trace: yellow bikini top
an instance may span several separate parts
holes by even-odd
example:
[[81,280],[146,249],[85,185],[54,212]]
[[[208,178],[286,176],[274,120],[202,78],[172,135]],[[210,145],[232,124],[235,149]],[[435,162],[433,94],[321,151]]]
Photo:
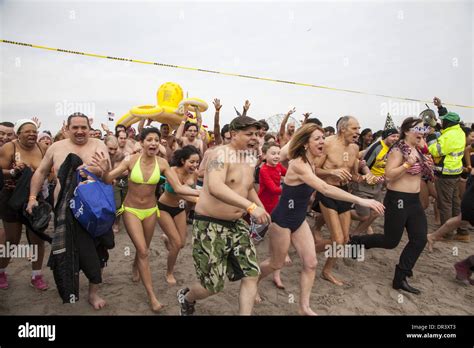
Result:
[[144,181],[143,174],[141,170],[140,164],[141,158],[141,154],[139,158],[136,162],[131,172],[130,176],[130,180],[135,183],[138,184],[144,184],[155,185],[159,182],[160,178],[160,171],[157,159],[155,158],[155,164],[153,172],[147,182]]

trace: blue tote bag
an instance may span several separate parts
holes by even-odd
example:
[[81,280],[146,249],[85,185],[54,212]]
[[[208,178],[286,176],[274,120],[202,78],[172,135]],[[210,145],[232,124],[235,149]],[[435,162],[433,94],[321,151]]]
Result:
[[87,230],[92,237],[98,237],[110,231],[114,222],[116,214],[116,208],[114,199],[113,186],[100,181],[96,176],[85,169],[82,169],[86,174],[96,180],[87,183],[79,185],[83,181],[78,169],[77,174],[77,180],[78,184],[74,192],[74,196],[70,201],[70,207],[74,216],[79,222],[83,228]]

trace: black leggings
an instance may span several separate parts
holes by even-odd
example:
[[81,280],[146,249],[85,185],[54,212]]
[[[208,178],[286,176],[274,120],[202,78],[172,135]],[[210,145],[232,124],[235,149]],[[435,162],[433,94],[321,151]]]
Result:
[[406,193],[388,190],[383,203],[386,208],[384,226],[384,234],[367,235],[359,237],[359,243],[364,245],[366,249],[375,248],[379,248],[392,249],[398,246],[405,227],[407,230],[409,241],[401,253],[398,266],[402,272],[409,276],[412,276],[412,270],[417,260],[424,248],[427,242],[427,222],[425,213],[420,202],[418,193]]

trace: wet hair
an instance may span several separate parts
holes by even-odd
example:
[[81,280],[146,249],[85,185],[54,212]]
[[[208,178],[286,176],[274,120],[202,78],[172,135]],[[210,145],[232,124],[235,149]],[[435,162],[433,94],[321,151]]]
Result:
[[276,137],[275,135],[271,133],[267,133],[264,137],[264,142],[266,143],[271,139],[273,138],[276,142]]
[[196,128],[199,133],[198,125],[195,123],[190,122],[186,122],[185,127],[184,125],[184,130],[185,132],[188,131],[189,128],[193,126],[196,127]]
[[379,130],[374,133],[373,134],[373,139],[375,140],[382,136],[383,132],[383,130]]
[[153,133],[157,134],[160,139],[161,137],[161,133],[157,128],[153,127],[145,127],[141,132],[139,138],[140,141],[144,141],[148,135]]
[[329,132],[333,134],[335,134],[335,130],[334,127],[330,126],[326,127],[324,129],[325,132]]
[[305,123],[306,124],[315,124],[321,127],[323,126],[322,122],[317,118],[308,118]]
[[88,116],[85,115],[85,114],[78,112],[77,112],[70,115],[67,120],[67,126],[69,127],[72,121],[72,119],[76,117],[85,118],[87,121],[88,128],[91,130],[91,129]]
[[123,128],[125,131],[127,128],[126,126],[122,124],[119,124],[115,126],[115,133],[117,133],[119,128]]
[[109,135],[105,137],[104,142],[106,145],[110,142],[116,142],[118,146],[118,141],[117,137],[116,137],[112,135]]
[[365,135],[372,132],[373,131],[369,128],[367,128],[363,130],[360,135],[360,138],[364,137]]
[[126,131],[122,130],[121,130],[117,132],[116,137],[118,139],[120,135],[120,133],[124,133],[126,138],[127,138],[127,134]]
[[280,145],[275,143],[271,143],[265,142],[262,146],[262,153],[265,154],[266,154],[268,150],[272,147],[276,147],[280,148]]
[[314,131],[319,130],[324,137],[324,129],[318,125],[314,124],[305,124],[295,132],[289,146],[288,154],[290,159],[295,159],[302,156],[304,162],[306,162],[306,158],[305,154],[306,152],[305,145],[308,144],[310,138]]
[[14,124],[10,122],[1,122],[0,125],[8,128],[14,128]]
[[420,123],[423,123],[423,120],[419,118],[415,117],[407,117],[403,122],[400,129],[400,140],[405,139],[405,132],[408,132],[410,128],[411,128]]
[[191,145],[187,145],[182,148],[175,151],[172,158],[170,162],[170,166],[181,167],[183,166],[185,161],[189,159],[192,155],[197,154],[201,161],[201,156],[200,152],[195,146]]
[[230,131],[229,126],[229,124],[226,124],[222,127],[221,132],[221,137],[224,138],[225,133],[229,132]]
[[259,120],[260,125],[261,123],[261,128],[266,131],[270,130],[269,129],[269,126],[265,119],[261,119],[263,120]]

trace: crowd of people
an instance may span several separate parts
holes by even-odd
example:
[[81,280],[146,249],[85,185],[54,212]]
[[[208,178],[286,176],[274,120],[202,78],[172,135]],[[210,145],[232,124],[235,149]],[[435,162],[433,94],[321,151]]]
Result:
[[[38,257],[32,264],[31,286],[39,290],[49,289],[42,273],[46,242],[52,244],[48,264],[53,272],[58,291],[64,303],[79,299],[78,275],[81,270],[89,281],[88,301],[97,310],[107,303],[99,291],[103,270],[109,259],[108,251],[114,247],[114,237],[120,231],[121,220],[136,250],[131,279],[144,285],[152,312],[159,312],[163,306],[154,290],[149,253],[157,223],[161,232],[160,238],[167,250],[166,282],[172,286],[177,283],[174,273],[180,249],[191,247],[197,282],[177,291],[177,300],[182,315],[193,315],[196,302],[223,291],[225,279],[241,282],[238,300],[240,314],[251,314],[255,304],[263,300],[258,292],[259,282],[271,273],[277,288],[285,288],[279,270],[292,262],[288,251],[292,245],[301,260],[299,315],[314,315],[310,299],[317,268],[317,252],[348,246],[350,250],[378,248],[392,249],[398,246],[406,228],[408,240],[394,269],[392,288],[416,294],[422,291],[407,283],[426,244],[430,252],[437,241],[448,240],[470,243],[469,226],[474,224],[474,192],[472,164],[474,152],[474,128],[465,127],[457,113],[448,111],[437,97],[433,99],[439,115],[438,123],[416,117],[407,117],[398,128],[389,115],[382,131],[362,130],[355,116],[341,116],[335,124],[324,127],[320,120],[306,113],[299,129],[290,119],[295,109],[288,110],[277,133],[270,132],[267,122],[249,117],[250,102],[246,101],[242,113],[221,127],[220,122],[221,102],[214,99],[214,129],[207,134],[203,129],[199,109],[185,110],[181,124],[175,131],[167,124],[156,125],[144,119],[136,127],[119,125],[112,132],[104,123],[101,129],[92,129],[89,116],[79,113],[70,114],[57,134],[41,129],[41,122],[36,118],[0,123],[0,217],[4,225],[0,232],[0,244],[18,245],[24,225],[29,244],[38,247]],[[88,180],[90,172],[105,183],[113,186],[117,216],[109,232],[94,238],[76,220],[68,206],[76,187],[82,184],[76,173]],[[474,255],[454,264],[457,280],[473,286]],[[338,256],[334,253],[327,257],[320,277],[338,287],[347,282],[334,272]],[[44,207],[49,205],[54,213],[52,236],[34,220],[45,216]],[[0,262],[0,291],[9,289],[7,268],[11,258],[1,257]],[[425,211],[432,202],[439,229],[429,234]],[[260,261],[255,245],[264,238],[268,238],[269,258]],[[384,216],[384,231],[375,231],[371,226],[379,216]],[[192,224],[192,244],[186,247],[188,224]],[[326,224],[330,238],[324,238],[322,230]],[[311,217],[316,220],[312,229],[306,220]],[[189,110],[197,115],[191,122]],[[345,257],[357,257],[356,251]]]

